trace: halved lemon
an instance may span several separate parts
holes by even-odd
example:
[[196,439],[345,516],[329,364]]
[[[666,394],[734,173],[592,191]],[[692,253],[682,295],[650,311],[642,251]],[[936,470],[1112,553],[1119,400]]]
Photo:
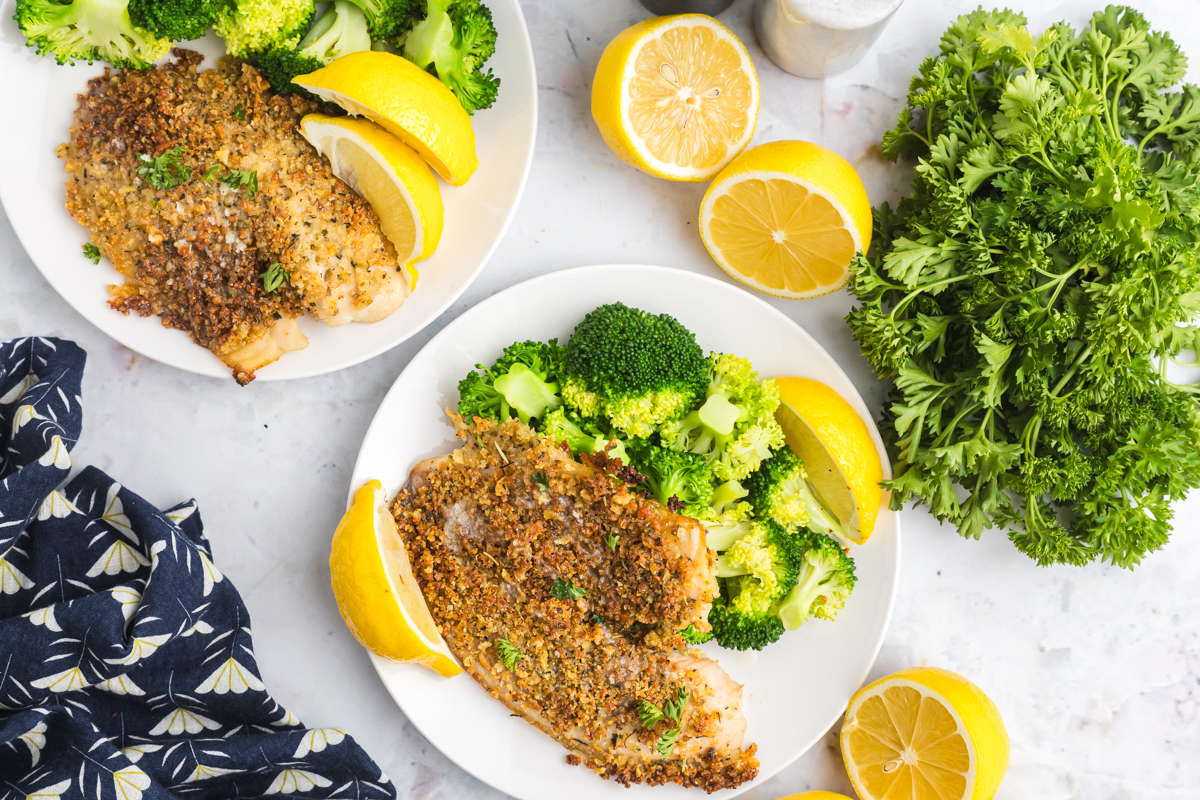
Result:
[[803,461],[808,480],[824,503],[843,525],[850,542],[862,545],[871,535],[885,495],[878,483],[883,480],[882,464],[866,423],[846,400],[826,384],[808,378],[782,377],[775,379],[782,401],[775,413],[789,447]]
[[754,289],[783,298],[804,299],[831,293],[846,284],[849,266],[857,252],[867,252],[872,234],[872,213],[866,192],[854,168],[838,154],[811,142],[779,141],[752,148],[739,156],[717,176],[703,198],[699,223],[700,235],[713,258],[730,276]]
[[757,75],[747,50],[735,35],[712,17],[700,13],[650,18],[623,31],[608,44],[599,61],[593,85],[591,111],[605,141],[620,159],[656,177],[689,181],[704,181],[716,174],[746,147],[753,135],[758,114],[760,93]]
[[1009,756],[1009,740],[997,707],[978,687],[955,673],[929,667],[918,667],[895,673],[860,690],[849,703],[840,738],[842,754],[852,784],[861,800],[992,800],[1005,774]]
[[462,670],[441,636],[412,572],[404,546],[387,505],[386,494],[379,480],[371,480],[356,492],[353,502],[339,523],[333,537],[330,565],[334,595],[343,619],[353,635],[368,650],[391,660],[421,664],[447,677],[459,674]]
[[418,152],[442,178],[454,185],[463,185],[478,166],[473,128],[469,116],[452,92],[437,78],[401,56],[379,51],[361,51],[342,56],[314,73],[295,77],[292,81],[326,101],[340,106],[352,115],[365,117],[378,124]]
[[443,205],[438,184],[427,165],[414,150],[379,126],[365,119],[309,114],[301,120],[301,132],[314,148],[328,159],[335,175],[368,201],[379,219],[382,230],[395,247],[398,262],[409,269],[415,287],[416,272],[411,265],[432,255],[438,245],[443,227]]

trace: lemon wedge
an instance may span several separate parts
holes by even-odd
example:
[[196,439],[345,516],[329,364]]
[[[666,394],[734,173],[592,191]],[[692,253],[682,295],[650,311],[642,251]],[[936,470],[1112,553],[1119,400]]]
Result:
[[775,416],[783,429],[788,446],[803,461],[808,480],[824,503],[844,526],[845,534],[853,544],[862,544],[871,536],[885,494],[879,484],[883,479],[882,464],[867,425],[848,402],[826,384],[808,378],[782,377],[775,379],[782,400]]
[[333,592],[343,619],[355,638],[370,651],[391,660],[422,664],[448,678],[463,672],[442,638],[412,573],[406,552],[387,504],[386,492],[379,480],[371,480],[356,492],[354,499],[334,532],[330,560]]
[[452,92],[437,78],[401,56],[379,51],[362,51],[345,55],[312,73],[295,77],[292,81],[326,101],[340,106],[352,115],[365,117],[376,123],[417,151],[441,177],[454,185],[463,185],[478,167],[474,133],[469,116]]
[[993,702],[974,684],[951,672],[926,666],[904,670],[861,689],[850,702],[840,736],[842,754],[852,785],[861,800],[882,800],[901,797],[913,800],[992,800],[1008,767],[1009,741],[1001,716]]
[[686,181],[709,180],[745,148],[753,135],[758,114],[760,93],[757,75],[747,50],[735,35],[709,15],[683,14],[652,18],[626,29],[610,42],[600,58],[593,83],[592,114],[606,143],[620,159],[656,177]]
[[301,132],[313,147],[328,159],[335,175],[368,201],[379,219],[381,228],[396,250],[398,262],[410,270],[414,287],[416,274],[411,265],[432,255],[437,248],[443,228],[443,204],[438,184],[426,164],[414,150],[379,126],[365,119],[309,114],[301,120]]
[[872,230],[872,213],[866,192],[854,168],[837,154],[812,142],[780,141],[755,147],[741,154],[716,177],[701,202],[699,229],[705,245],[720,267],[737,280],[754,289],[783,298],[802,299],[829,294],[845,285],[854,254],[868,251]]

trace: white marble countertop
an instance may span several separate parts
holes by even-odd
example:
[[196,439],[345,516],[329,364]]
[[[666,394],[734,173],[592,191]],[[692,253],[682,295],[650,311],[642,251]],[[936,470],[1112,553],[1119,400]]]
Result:
[[[506,238],[479,280],[426,331],[385,354],[342,373],[287,384],[257,383],[243,390],[231,381],[197,377],[143,359],[101,334],[57,296],[31,263],[0,212],[0,339],[32,334],[70,337],[88,350],[84,436],[73,457],[77,465],[94,464],[162,507],[195,496],[220,566],[239,588],[252,615],[257,655],[268,689],[308,725],[334,725],[353,734],[409,798],[497,798],[501,795],[464,773],[424,740],[392,703],[362,651],[340,621],[329,586],[327,560],[330,535],[344,507],[351,467],[370,419],[386,390],[414,353],[442,326],[481,299],[522,280],[564,267],[605,262],[657,263],[725,277],[707,255],[694,228],[703,185],[658,181],[618,162],[601,140],[590,116],[590,82],[604,43],[647,14],[635,0],[522,0],[538,66],[540,112],[537,151],[524,199]],[[1200,798],[1200,597],[1190,583],[1200,571],[1200,495],[1178,506],[1173,541],[1134,572],[1106,566],[1039,568],[1015,551],[998,531],[970,543],[920,510],[905,512],[901,576],[895,612],[872,679],[912,665],[929,664],[960,672],[980,685],[1000,707],[1012,740],[1012,766],[999,796],[1008,800]],[[874,202],[899,198],[909,171],[881,159],[877,142],[894,120],[910,77],[953,16],[975,7],[975,0],[909,0],[860,65],[823,83],[794,78],[773,67],[756,43],[751,17],[752,0],[740,0],[720,16],[748,45],[762,81],[762,109],[754,143],[784,138],[809,139],[833,148],[856,165]],[[841,292],[818,300],[774,303],[813,334],[842,364],[869,404],[878,408],[884,395],[842,321],[852,302]],[[746,795],[763,800],[810,788],[851,792],[836,748],[836,730],[784,772]],[[1200,60],[1200,8],[1182,0],[1143,0],[1138,7]],[[1101,0],[1033,3],[1020,2],[1038,30],[1060,18],[1080,26]]]

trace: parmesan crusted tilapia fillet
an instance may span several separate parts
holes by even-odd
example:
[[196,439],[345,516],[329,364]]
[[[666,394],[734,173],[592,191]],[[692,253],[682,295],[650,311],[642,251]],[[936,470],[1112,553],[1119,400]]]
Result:
[[[106,72],[89,82],[87,93],[80,95],[70,141],[58,148],[68,173],[67,209],[91,234],[93,242],[125,278],[125,284],[110,287],[110,305],[118,311],[160,316],[165,326],[182,329],[229,366],[241,384],[253,380],[255,370],[308,343],[294,320],[307,311],[330,326],[383,319],[408,298],[408,281],[369,204],[334,176],[328,163],[304,139],[297,128],[302,117],[318,107],[300,96],[276,96],[256,69],[240,61],[224,58],[217,68],[199,72],[200,54],[176,49],[176,62],[144,71]],[[151,173],[152,160],[174,152],[179,160]],[[274,273],[279,283],[268,291],[266,275]]]
[[[678,632],[690,625],[708,631],[707,614],[716,593],[715,556],[705,543],[702,525],[632,491],[631,486],[607,473],[629,474],[600,454],[586,464],[576,463],[563,448],[513,419],[502,424],[478,419],[467,425],[452,414],[467,444],[451,454],[417,464],[392,507],[422,593],[448,645],[467,670],[490,694],[567,748],[567,760],[626,785],[674,783],[714,791],[739,785],[758,774],[754,744],[743,750],[742,689],[717,664],[686,645]],[[637,714],[640,700],[663,709],[682,692],[687,694],[672,745],[673,720],[661,719],[648,728]],[[504,638],[522,655],[509,670],[496,646]]]

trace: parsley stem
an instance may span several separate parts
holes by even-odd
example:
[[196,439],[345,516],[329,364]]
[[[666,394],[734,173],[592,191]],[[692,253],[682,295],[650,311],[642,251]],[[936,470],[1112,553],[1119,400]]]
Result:
[[897,303],[890,314],[894,322],[898,313],[914,299],[922,293],[936,288],[976,277],[995,273],[1001,270],[998,266],[989,269],[948,278],[921,286],[916,287]]

